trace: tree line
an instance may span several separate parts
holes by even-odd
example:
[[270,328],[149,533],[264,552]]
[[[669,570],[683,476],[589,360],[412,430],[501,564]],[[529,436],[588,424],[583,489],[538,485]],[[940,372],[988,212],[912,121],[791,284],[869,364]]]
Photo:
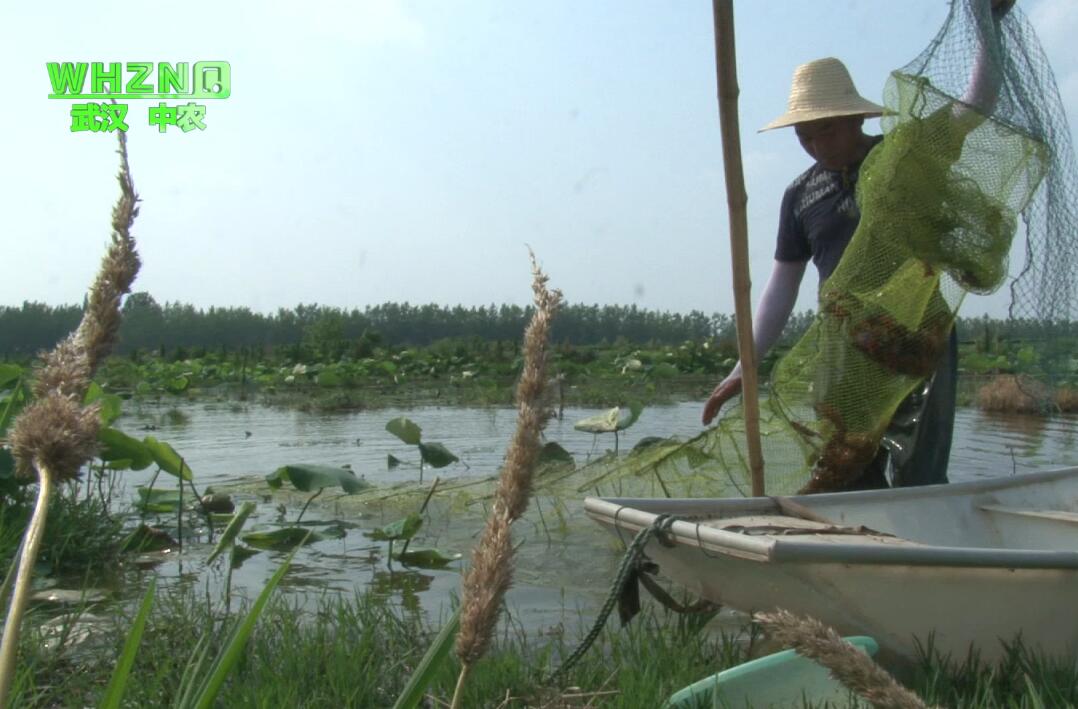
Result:
[[[204,309],[181,303],[159,304],[149,293],[136,292],[125,300],[120,336],[120,351],[148,350],[270,348],[283,345],[360,341],[397,346],[424,346],[440,340],[458,338],[504,341],[518,341],[531,314],[531,308],[505,304],[474,307],[388,303],[351,310],[315,304],[302,304],[269,314],[254,312],[245,307],[212,307]],[[566,304],[553,325],[552,339],[559,344],[588,345],[619,342],[675,344],[689,340],[727,340],[735,338],[734,318],[727,314],[708,314],[695,310],[687,314],[641,309],[634,305],[606,305]],[[26,301],[20,306],[0,306],[0,356],[26,357],[53,346],[77,326],[84,309],[79,305],[52,306]],[[1049,331],[1054,337],[1078,335],[1078,323],[1058,323],[1047,329],[1043,323],[985,318],[959,318],[957,324],[959,339],[975,341],[989,337],[1040,339]],[[789,344],[813,322],[812,310],[794,314],[782,338]]]
[[[149,293],[136,292],[124,301],[119,351],[186,348],[244,348],[302,344],[306,341],[355,340],[366,338],[388,345],[424,346],[448,338],[519,341],[531,314],[531,308],[505,304],[474,307],[388,303],[351,310],[315,304],[302,304],[267,314],[244,307],[211,307],[206,310],[182,303],[159,304]],[[635,306],[570,304],[561,309],[551,335],[556,342],[595,344],[618,341],[671,343],[708,338],[734,329],[730,316],[707,315],[699,311],[683,314],[641,309]],[[27,356],[50,347],[76,327],[82,314],[82,305],[53,306],[26,301],[20,306],[0,306],[0,354],[9,357]]]

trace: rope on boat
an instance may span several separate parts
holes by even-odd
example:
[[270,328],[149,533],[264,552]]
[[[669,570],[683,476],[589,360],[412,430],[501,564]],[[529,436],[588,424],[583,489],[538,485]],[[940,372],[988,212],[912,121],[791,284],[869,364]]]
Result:
[[[697,613],[716,609],[715,605],[705,600],[689,606],[681,605],[644,574],[648,569],[642,568],[643,552],[648,542],[654,537],[665,546],[674,546],[667,536],[672,524],[680,518],[669,514],[662,514],[657,516],[651,525],[640,530],[626,550],[608,595],[590,631],[576,648],[548,678],[547,682],[553,682],[575,665],[591,647],[600,634],[615,606],[631,584],[635,592],[635,581],[640,580],[653,596],[665,606],[680,613]],[[626,618],[623,614],[623,623],[633,616],[634,612]]]

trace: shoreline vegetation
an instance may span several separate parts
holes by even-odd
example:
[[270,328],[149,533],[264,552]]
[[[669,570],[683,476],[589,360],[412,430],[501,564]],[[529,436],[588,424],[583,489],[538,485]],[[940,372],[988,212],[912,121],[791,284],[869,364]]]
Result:
[[[387,303],[358,311],[308,304],[266,315],[235,307],[203,310],[179,303],[158,304],[150,294],[138,291],[125,300],[117,350],[98,374],[99,384],[125,398],[196,397],[255,399],[274,406],[324,411],[419,405],[510,405],[523,360],[519,335],[534,309],[507,305],[474,308]],[[733,317],[723,314],[658,312],[630,306],[567,304],[552,327],[549,375],[556,406],[608,406],[633,401],[646,405],[704,398],[738,360]],[[985,318],[958,318],[960,388],[958,404],[1011,412],[1078,412],[1078,323],[1043,324]],[[0,305],[0,360],[26,366],[39,351],[54,346],[81,317],[82,307],[25,303],[20,307]],[[782,339],[760,365],[764,382],[772,365],[813,321],[812,310],[794,315]]]
[[[612,707],[655,709],[674,692],[702,678],[768,651],[757,629],[725,635],[705,631],[704,624],[649,605],[625,628],[608,627],[558,688],[542,682],[545,671],[573,649],[583,632],[570,616],[564,625],[533,634],[519,626],[510,607],[486,658],[470,673],[461,704],[468,707],[524,708]],[[274,597],[264,611],[243,658],[217,696],[217,706],[391,707],[445,618],[426,620],[420,614],[398,611],[368,594],[323,597],[315,613],[304,612],[284,597]],[[1078,701],[1078,672],[1066,663],[1039,657],[1016,641],[1002,665],[990,669],[976,658],[942,658],[928,647],[905,684],[930,705],[954,707],[1015,706],[1069,706]],[[32,617],[21,648],[24,658],[14,681],[12,706],[96,706],[113,667],[100,659],[119,656],[134,613],[120,612],[101,621],[91,641],[59,651],[55,637],[76,628],[44,625]],[[130,706],[168,706],[204,628],[218,627],[247,611],[245,602],[227,614],[189,588],[161,597],[147,625],[124,700]],[[428,687],[426,707],[445,707],[454,690],[461,666],[454,655],[434,674]]]
[[[673,615],[646,600],[643,617],[622,628],[611,626],[558,687],[544,680],[547,671],[570,653],[584,634],[585,620],[578,610],[563,609],[564,621],[550,628],[527,629],[508,607],[485,660],[474,664],[459,700],[462,707],[655,707],[679,688],[773,649],[746,616],[740,632],[707,624],[708,617],[689,618]],[[295,598],[272,596],[231,678],[222,685],[218,700],[222,706],[390,706],[416,669],[457,599],[447,596],[441,616],[395,602],[369,589],[349,594],[323,592],[315,612],[300,609]],[[32,606],[20,644],[20,661],[12,686],[13,706],[97,706],[134,621],[133,597],[108,599],[88,597],[61,611],[46,605]],[[925,655],[903,683],[926,702],[947,706],[1058,706],[1078,702],[1078,669],[1060,659],[1040,657],[1016,642],[1003,665],[990,668],[979,662],[975,653],[965,658],[941,658],[926,646]],[[217,653],[219,646],[198,645],[200,637],[214,637],[243,619],[252,602],[242,596],[222,599],[189,583],[160,589],[132,669],[125,700],[139,706],[168,703],[181,682],[188,660],[197,652]],[[81,573],[87,589],[102,572],[134,574],[133,564],[115,541],[131,527],[104,512],[102,499],[74,494],[56,495],[42,558],[54,568]],[[678,378],[650,380],[621,356],[606,352],[595,359],[619,364],[603,384],[613,390],[629,382],[675,398],[692,387],[678,388]],[[426,706],[449,706],[462,665],[452,657],[428,677]],[[186,397],[239,395],[235,387],[229,392],[189,381],[181,391],[130,392],[131,396]],[[117,357],[105,364],[101,372],[130,371],[134,362],[146,367],[169,365],[143,353],[139,358]],[[298,397],[335,392],[317,381],[324,367],[301,373],[305,381],[293,390]],[[0,529],[10,538],[26,523],[14,506],[1,508]],[[385,390],[383,401],[398,400],[399,388],[411,386],[418,402],[423,390],[407,379]],[[1027,385],[1012,375],[994,376],[1011,396]],[[198,508],[189,501],[187,518],[199,520]],[[166,513],[158,519],[175,536]],[[201,366],[229,363],[226,357]],[[308,495],[294,492],[296,504]],[[460,386],[480,386],[475,379]],[[258,397],[253,386],[245,394]]]
[[[423,347],[374,344],[369,337],[339,350],[303,345],[272,348],[137,350],[107,358],[98,368],[95,385],[104,422],[119,415],[123,399],[167,403],[206,400],[247,401],[316,412],[431,405],[510,406],[525,360],[519,343],[448,338]],[[583,617],[571,628],[525,629],[509,610],[484,661],[463,665],[451,658],[426,677],[428,706],[444,706],[456,691],[457,705],[502,707],[657,706],[679,688],[759,654],[757,631],[746,617],[740,635],[664,613],[648,601],[644,619],[622,629],[609,628],[560,687],[544,677],[583,637]],[[402,606],[367,589],[350,597],[324,592],[317,613],[300,612],[291,599],[274,596],[259,622],[232,677],[220,688],[223,705],[390,706],[419,667],[443,620]],[[100,658],[121,657],[130,628],[147,626],[130,671],[142,680],[127,684],[127,700],[142,705],[167,703],[181,682],[191,656],[225,649],[198,643],[242,624],[250,599],[201,597],[192,586],[164,586],[151,613],[131,619],[133,598],[87,599],[74,611],[32,606],[19,647],[20,662],[12,682],[13,706],[99,705],[113,666]],[[574,406],[646,405],[702,399],[734,363],[732,344],[710,338],[676,343],[553,344],[547,359],[545,404],[554,410]],[[114,475],[103,462],[96,478],[99,490],[80,497],[77,487],[54,495],[40,559],[61,575],[84,574],[78,583],[90,590],[100,575],[132,574],[132,562],[122,543],[154,503],[166,511],[156,519],[168,542],[199,531],[201,512],[193,501],[147,498],[140,513],[109,514],[109,494],[100,487]],[[1078,700],[1078,669],[1054,658],[1040,658],[1017,643],[1002,667],[986,668],[974,656],[953,659],[927,654],[906,685],[926,701],[953,706],[1070,704]],[[1051,390],[1037,379],[1042,360],[1024,341],[1001,344],[982,340],[962,343],[959,402],[991,411],[1039,413]],[[26,487],[12,494],[0,511],[0,534],[5,558],[13,559],[29,513]],[[27,361],[2,365],[10,402],[25,406],[24,379],[31,377]],[[1054,391],[1056,411],[1078,411],[1078,395],[1065,384]],[[121,459],[107,465],[133,464],[141,455],[140,441],[124,438]],[[153,459],[183,487],[182,450],[171,472],[164,459]],[[308,475],[329,475],[347,486],[349,475],[323,468]],[[323,484],[302,486],[292,479],[303,500]],[[277,667],[301,668],[283,678]],[[766,372],[782,349],[763,363]]]
[[[610,627],[559,685],[547,677],[583,638],[585,621],[581,612],[552,628],[528,629],[499,600],[471,616],[489,651],[460,650],[430,667],[428,660],[459,602],[448,594],[440,618],[365,589],[350,595],[323,591],[315,613],[286,596],[270,595],[292,560],[289,555],[257,600],[232,594],[227,580],[223,597],[189,584],[165,584],[155,594],[155,574],[137,615],[129,592],[105,599],[90,594],[99,577],[135,574],[130,543],[142,531],[168,547],[201,531],[207,496],[198,494],[182,453],[151,436],[138,440],[110,429],[125,400],[172,402],[205,400],[254,401],[280,407],[322,412],[427,405],[508,406],[523,380],[538,397],[534,411],[575,406],[636,406],[702,399],[736,362],[733,338],[712,334],[672,341],[616,339],[582,343],[553,340],[538,369],[518,341],[471,336],[436,339],[423,344],[392,343],[369,328],[353,339],[332,319],[317,319],[294,344],[133,348],[102,361],[85,399],[100,414],[105,443],[93,487],[69,480],[51,497],[40,559],[59,576],[82,574],[75,607],[31,606],[24,626],[11,687],[12,706],[111,706],[116,667],[129,674],[124,701],[138,705],[166,704],[200,672],[207,657],[230,658],[213,690],[224,706],[391,706],[421,675],[424,706],[515,707],[652,707],[696,680],[778,648],[770,647],[747,616],[738,631],[709,624],[710,616],[675,617],[646,600],[640,619],[620,629]],[[904,681],[926,702],[955,706],[1073,704],[1078,698],[1078,668],[1061,660],[1040,657],[1015,642],[1001,667],[986,668],[976,658],[941,658],[930,649]],[[962,342],[960,402],[995,411],[1045,412],[1040,404],[1051,394],[1041,373],[1059,371],[1067,340],[1060,337],[1054,350],[1033,347],[1028,339],[1002,339],[984,322],[982,334]],[[308,542],[342,537],[348,531],[321,523],[299,528],[302,513],[327,488],[351,494],[362,487],[350,471],[313,464],[278,469],[305,503],[292,527],[240,535],[243,521],[255,503],[229,518],[217,549],[231,550],[222,573],[228,574],[256,538],[274,538],[294,552]],[[111,501],[113,475],[151,465],[176,478],[177,490],[142,490],[131,512],[115,513]],[[0,540],[8,560],[18,559],[18,539],[30,515],[31,485],[1,489]],[[403,559],[438,483],[436,479],[419,511],[364,535],[390,541],[386,558]],[[29,359],[19,353],[1,365],[9,413],[32,404]],[[1055,410],[1078,411],[1078,394],[1056,378]],[[402,442],[438,446],[411,435],[405,419],[396,420]],[[783,351],[781,345],[763,363],[764,374]],[[459,555],[439,553],[438,564],[452,563]],[[194,493],[184,504],[184,480]],[[507,541],[509,516],[498,537]],[[512,560],[501,560],[497,569],[512,568]],[[499,585],[483,577],[478,588]]]
[[[273,407],[324,413],[429,406],[511,406],[522,359],[516,349],[500,343],[444,342],[425,348],[408,347],[379,349],[362,358],[345,357],[325,362],[272,352],[256,356],[251,351],[181,352],[164,356],[157,352],[137,352],[107,359],[95,378],[104,390],[121,398],[162,403],[206,400],[259,402]],[[555,411],[568,407],[605,407],[635,403],[646,406],[703,400],[736,362],[718,345],[705,341],[666,346],[632,344],[553,347],[547,396]],[[998,354],[986,369],[981,353],[964,346],[960,359],[957,405],[974,406],[986,412],[1031,414],[1078,413],[1078,385],[1069,379],[1047,378]],[[27,370],[29,362],[20,358],[5,363]],[[765,376],[779,353],[772,353],[762,367]]]
[[[458,701],[461,706],[520,707],[654,707],[685,685],[767,651],[747,617],[739,634],[665,612],[648,601],[642,618],[623,628],[609,627],[560,687],[545,681],[546,672],[566,657],[584,634],[584,618],[566,620],[552,628],[526,629],[508,608],[487,656],[471,668]],[[390,706],[418,667],[445,619],[394,603],[368,589],[350,596],[324,592],[317,612],[301,611],[289,597],[274,596],[264,611],[231,678],[222,685],[218,701],[227,706]],[[98,376],[118,408],[121,395],[169,401],[203,397],[236,398],[273,402],[263,389],[282,391],[279,406],[321,406],[320,398],[361,394],[364,407],[403,403],[501,403],[502,390],[510,391],[517,378],[497,371],[496,363],[512,365],[518,355],[507,347],[501,359],[483,369],[475,356],[441,367],[430,351],[414,348],[375,354],[369,361],[298,364],[217,353],[172,362],[156,353],[113,357],[102,365]],[[86,598],[74,610],[32,606],[20,644],[20,660],[12,685],[13,706],[97,706],[134,622],[133,597],[105,600]],[[155,610],[142,619],[146,626],[124,700],[141,706],[168,703],[195,652],[217,653],[217,645],[198,645],[199,638],[215,637],[241,622],[252,602],[242,597],[220,599],[189,584],[158,590]],[[940,658],[930,650],[904,683],[926,701],[948,706],[1053,706],[1078,702],[1078,669],[1058,659],[1039,657],[1017,643],[1002,666],[988,669],[975,658]],[[76,569],[88,590],[101,573],[134,572],[117,539],[131,532],[131,519],[105,513],[105,496],[60,493],[52,499],[53,512],[42,556],[54,569]],[[594,347],[585,357],[595,370],[578,372],[580,379],[594,379],[588,388],[546,398],[553,406],[582,404],[588,395],[606,404],[614,394],[629,392],[643,400],[689,399],[710,387],[711,373],[662,375],[663,365],[711,348],[684,346],[634,349]],[[451,657],[428,677],[426,706],[449,706],[462,665]],[[965,377],[968,402],[997,386],[1003,397],[1020,397],[1030,384],[1014,374]],[[12,553],[27,516],[13,505],[0,508],[0,528]],[[395,365],[396,382],[383,366],[366,388],[350,376],[349,367],[376,367],[380,357]],[[547,385],[573,380],[550,374],[572,358],[554,348]],[[175,504],[155,522],[177,537]],[[189,522],[201,519],[195,503],[180,500]],[[447,596],[444,617],[458,601]],[[453,366],[475,368],[464,378]],[[448,392],[432,400],[431,387]]]

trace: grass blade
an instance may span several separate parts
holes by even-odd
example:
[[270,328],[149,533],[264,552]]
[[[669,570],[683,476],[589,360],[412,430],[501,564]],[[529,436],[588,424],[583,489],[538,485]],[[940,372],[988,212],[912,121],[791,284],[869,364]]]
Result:
[[13,557],[3,582],[0,586],[0,613],[6,616],[8,609],[9,598],[25,543],[25,538],[20,543]]
[[16,384],[8,398],[3,410],[0,414],[0,434],[5,434],[10,424],[14,417],[23,407],[26,401],[25,384],[21,378]]
[[204,683],[199,696],[195,702],[196,709],[209,709],[227,676],[243,654],[245,644],[271,595],[289,568],[296,552],[303,544],[299,544],[291,553],[267,584],[260,594],[242,623],[238,625],[228,644],[211,670],[210,675]]
[[172,706],[177,709],[181,709],[191,706],[191,699],[197,690],[196,683],[208,656],[211,645],[211,632],[208,628],[200,637],[186,665],[178,687],[177,697]]
[[207,565],[213,561],[221,554],[229,548],[234,542],[249,516],[255,508],[255,503],[248,501],[243,504],[240,509],[229,523],[213,551],[206,561]]
[[393,709],[413,709],[418,706],[434,676],[441,666],[454,642],[459,625],[460,615],[460,607],[458,607],[444,625],[435,638],[432,644],[409,679],[405,687],[395,704]]
[[1047,709],[1046,705],[1029,674],[1026,674],[1024,678],[1027,691],[1027,695],[1032,705],[1033,709]]
[[136,655],[150,610],[153,604],[156,579],[151,579],[150,583],[134,622],[125,642],[124,647],[105,692],[104,696],[100,705],[101,709],[117,709],[120,705],[126,686],[128,677]]

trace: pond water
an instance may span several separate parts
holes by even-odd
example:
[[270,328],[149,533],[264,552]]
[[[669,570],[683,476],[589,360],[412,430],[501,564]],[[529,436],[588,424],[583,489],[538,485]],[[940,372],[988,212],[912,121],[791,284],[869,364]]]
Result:
[[[295,517],[304,498],[271,492],[263,478],[284,464],[307,463],[349,467],[377,486],[416,480],[419,468],[407,464],[389,471],[386,457],[391,454],[411,464],[418,461],[417,453],[384,430],[387,420],[406,415],[422,427],[424,441],[440,441],[463,461],[438,471],[442,479],[496,474],[515,424],[516,410],[505,408],[424,407],[406,410],[384,409],[343,414],[316,414],[245,404],[208,402],[178,405],[133,404],[116,425],[135,436],[143,436],[148,429],[177,448],[193,471],[199,491],[208,486],[228,489],[237,501],[254,500],[258,509],[243,531],[269,529]],[[336,519],[357,524],[343,538],[320,541],[300,550],[281,588],[301,605],[314,606],[322,594],[359,592],[366,588],[408,611],[442,612],[459,585],[459,563],[438,571],[401,568],[387,563],[385,544],[371,541],[363,531],[394,520],[395,516],[362,515],[328,492],[307,511],[305,519]],[[507,603],[517,622],[530,629],[587,621],[604,599],[620,556],[617,543],[585,520],[571,519],[574,535],[550,533],[546,525],[556,526],[550,509],[518,552],[517,581]],[[999,476],[1078,464],[1078,417],[991,416],[972,409],[959,409],[949,474],[952,481]],[[185,551],[146,560],[164,582],[189,584],[219,596],[225,576],[218,563],[207,569],[204,560],[212,546],[203,532],[198,540],[185,536]],[[625,451],[645,436],[692,436],[700,432],[700,402],[648,407],[634,426],[621,434],[620,448]],[[563,420],[550,421],[545,435],[565,447],[580,464],[614,446],[613,436],[597,437],[574,430],[571,423],[599,411],[567,408]],[[467,554],[482,521],[481,509],[457,521],[465,529],[429,528],[421,532],[424,544]],[[258,592],[285,555],[265,552],[247,560],[233,573],[233,588],[245,593]],[[120,502],[132,499],[135,486],[148,483],[150,471],[123,474]],[[158,523],[175,531],[175,519],[159,518]],[[580,506],[567,508],[573,516],[581,516]],[[173,480],[158,480],[157,486],[175,485]]]

